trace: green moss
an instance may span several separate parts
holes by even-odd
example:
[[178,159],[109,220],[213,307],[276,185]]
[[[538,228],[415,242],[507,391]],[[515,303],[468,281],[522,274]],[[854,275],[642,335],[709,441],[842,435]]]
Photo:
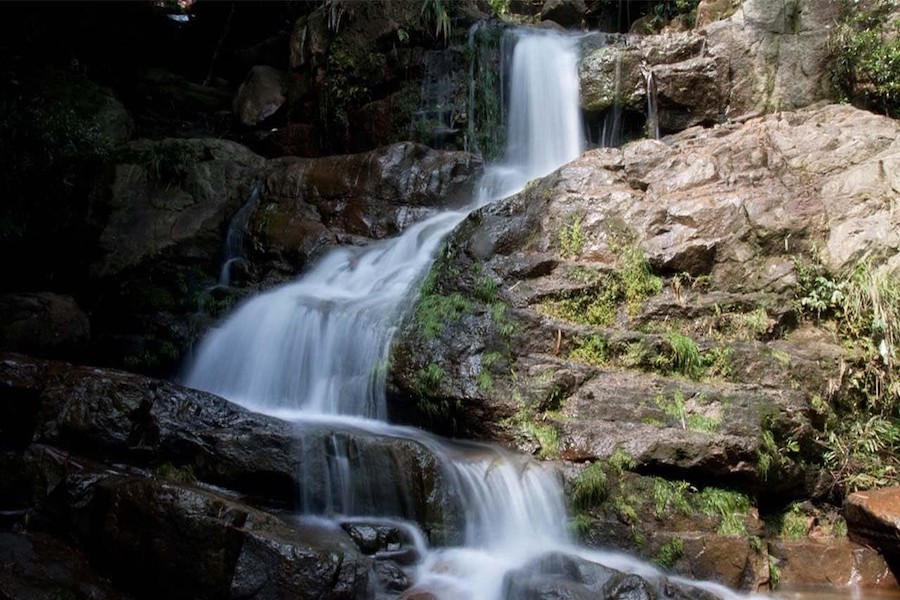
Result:
[[558,240],[560,255],[564,257],[577,257],[581,254],[586,238],[583,226],[583,217],[580,215],[574,215],[566,226],[561,227],[558,233]]
[[591,521],[590,517],[582,513],[578,513],[568,521],[568,530],[572,536],[578,539],[584,539],[590,531],[591,527]]
[[553,424],[534,421],[521,421],[520,426],[521,430],[527,435],[534,438],[539,443],[539,457],[545,459],[555,458],[559,456],[559,448],[560,444],[559,433],[556,427]]
[[802,509],[799,503],[792,503],[782,514],[778,516],[778,528],[776,533],[779,537],[793,540],[797,540],[805,538],[808,532],[808,518]]
[[195,483],[197,480],[191,465],[176,466],[171,463],[166,462],[153,469],[153,473],[157,476],[166,479],[180,483]]
[[678,559],[682,557],[684,553],[684,540],[676,536],[668,542],[662,545],[652,561],[661,567],[668,569],[674,566]]
[[659,292],[662,288],[662,280],[651,273],[649,266],[640,249],[632,245],[616,247],[620,258],[618,269],[609,273],[592,276],[593,281],[582,288],[563,292],[553,299],[541,303],[538,307],[544,313],[573,323],[597,326],[608,326],[616,320],[620,306],[624,306],[629,314],[635,314],[649,297]]
[[463,316],[471,312],[472,304],[457,292],[447,295],[443,295],[423,288],[416,306],[415,317],[415,323],[426,339],[433,339],[442,332],[447,325],[459,319]]

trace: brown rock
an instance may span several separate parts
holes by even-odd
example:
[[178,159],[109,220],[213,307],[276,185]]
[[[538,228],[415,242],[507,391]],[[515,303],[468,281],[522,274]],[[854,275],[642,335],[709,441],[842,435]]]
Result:
[[776,540],[769,543],[769,553],[778,569],[778,587],[788,588],[800,586],[822,586],[844,588],[851,587],[893,589],[898,588],[898,581],[883,557],[876,551],[853,543],[843,538],[833,539],[822,538],[797,541]]
[[843,511],[851,538],[859,542],[877,547],[893,561],[900,560],[900,487],[851,493],[845,500]]

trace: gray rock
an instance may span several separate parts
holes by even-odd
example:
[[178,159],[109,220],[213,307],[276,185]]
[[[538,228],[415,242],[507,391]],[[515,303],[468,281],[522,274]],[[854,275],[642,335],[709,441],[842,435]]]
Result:
[[79,307],[73,298],[49,292],[20,294],[0,294],[0,348],[6,351],[23,352],[38,356],[51,357],[73,357],[84,354],[90,337],[90,325],[88,317]]
[[259,65],[252,68],[238,90],[233,103],[233,111],[243,125],[250,127],[260,124],[278,111],[285,103],[287,99],[287,75],[272,67],[263,65]]

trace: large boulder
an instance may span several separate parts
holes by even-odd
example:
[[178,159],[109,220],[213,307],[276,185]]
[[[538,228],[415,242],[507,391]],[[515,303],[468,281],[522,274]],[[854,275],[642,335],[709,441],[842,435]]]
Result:
[[838,3],[832,0],[791,0],[787,2],[777,2],[770,0],[747,0],[729,18],[713,22],[706,26],[710,53],[727,57],[730,68],[731,78],[727,104],[727,115],[732,117],[775,110],[789,110],[804,107],[831,97],[829,74],[831,51],[828,46],[829,32],[837,16]]
[[233,102],[233,110],[241,124],[249,127],[256,126],[272,116],[285,104],[288,94],[287,74],[269,66],[259,65],[252,68],[238,90]]
[[829,68],[832,57],[828,48],[829,30],[837,14],[837,3],[830,0],[793,0],[787,3],[764,0],[750,0],[737,7],[728,2],[703,6],[697,29],[687,32],[669,32],[658,35],[607,36],[588,38],[580,68],[582,104],[588,112],[599,112],[616,105],[647,114],[649,101],[658,104],[659,126],[663,132],[679,131],[696,124],[712,124],[774,111],[798,109],[832,97]]

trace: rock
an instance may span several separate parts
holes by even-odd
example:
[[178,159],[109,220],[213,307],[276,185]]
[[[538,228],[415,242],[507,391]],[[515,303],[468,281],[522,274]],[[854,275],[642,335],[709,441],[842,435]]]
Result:
[[99,242],[101,255],[92,266],[93,277],[110,277],[161,253],[177,249],[184,255],[214,257],[220,250],[221,232],[247,196],[246,189],[256,170],[262,167],[262,159],[236,143],[217,139],[171,139],[159,141],[140,140],[132,143],[124,150],[116,165],[104,209],[108,214]]
[[[662,141],[646,140],[615,149],[591,150],[519,194],[475,211],[449,238],[418,299],[394,339],[390,389],[394,416],[461,435],[491,436],[543,454],[577,460],[608,456],[619,446],[643,465],[665,473],[672,469],[703,478],[725,478],[763,493],[822,493],[824,483],[816,469],[803,471],[802,460],[783,462],[780,473],[762,473],[758,459],[764,426],[784,444],[794,441],[796,458],[818,456],[808,398],[825,393],[842,351],[816,328],[792,334],[791,306],[799,291],[794,259],[814,247],[826,249],[819,257],[833,274],[842,272],[863,256],[890,257],[900,252],[899,217],[888,210],[892,178],[876,176],[879,165],[890,165],[897,155],[898,123],[845,106],[822,106],[709,129],[692,128]],[[728,353],[726,382],[705,382],[696,387],[672,376],[672,366],[658,367],[672,350],[671,328],[696,342],[698,354]],[[647,269],[645,299],[629,305],[623,286],[630,268]],[[420,384],[430,371],[443,373],[424,395]],[[633,267],[624,259],[630,252],[639,258]],[[871,195],[861,191],[864,180],[870,182]],[[666,406],[684,419],[667,417]]]
[[587,11],[587,7],[584,0],[545,0],[541,12],[541,21],[553,21],[567,28],[575,28],[580,27]]
[[830,97],[828,36],[822,34],[830,28],[837,15],[837,3],[830,0],[794,0],[784,3],[767,0],[753,0],[746,2],[729,18],[713,22],[706,26],[710,53],[727,57],[732,75],[727,114],[732,117],[772,110],[789,110],[807,106]]
[[0,294],[0,349],[7,351],[23,352],[38,356],[60,358],[84,355],[90,336],[90,321],[73,298],[49,292],[24,294]]
[[260,270],[279,271],[285,275],[293,276],[338,241],[379,239],[397,234],[411,224],[433,213],[437,208],[457,205],[470,199],[477,165],[469,153],[432,150],[424,146],[408,142],[385,147],[367,153],[306,160],[295,159],[283,161],[272,169],[267,179],[265,192],[251,223],[251,244],[254,249],[253,261],[260,264]]
[[889,565],[875,550],[855,544],[844,539],[810,539],[798,541],[781,540],[769,542],[769,553],[778,570],[778,586],[787,589],[798,586],[816,586],[845,588],[849,587],[869,589],[897,589],[898,582]]
[[258,125],[276,113],[286,103],[287,89],[287,75],[272,67],[263,65],[259,65],[252,68],[238,90],[233,103],[233,111],[243,125],[250,127]]
[[374,575],[376,584],[380,590],[393,593],[402,592],[410,587],[411,583],[409,576],[395,563],[391,561],[376,560],[374,564]]
[[728,94],[728,61],[723,56],[707,53],[705,37],[694,32],[681,32],[649,36],[624,36],[621,41],[616,37],[609,38],[609,43],[592,50],[587,46],[579,68],[582,106],[588,111],[596,113],[617,105],[640,112],[647,113],[647,79],[652,75],[655,83],[656,99],[660,128],[665,132],[679,131],[698,124],[714,124],[724,120],[723,110]]
[[[236,490],[274,505],[301,506],[311,512],[321,513],[329,503],[348,497],[354,514],[390,514],[416,521],[436,539],[452,539],[459,527],[452,498],[448,494],[437,458],[417,442],[336,427],[311,426],[300,433],[294,424],[248,411],[215,396],[159,380],[109,370],[38,361],[15,355],[4,355],[0,361],[0,424],[0,446],[20,448],[33,440],[71,450],[100,459],[112,456],[146,468],[180,471],[190,477]],[[329,455],[338,447],[347,448],[351,478],[339,493],[327,487],[327,478],[311,474],[328,472]],[[402,500],[395,500],[397,486],[405,490]]]
[[133,593],[186,597],[282,597],[321,598],[331,594],[352,598],[363,598],[367,584],[368,560],[358,555],[354,545],[340,530],[310,524],[292,527],[272,516],[214,493],[189,486],[153,479],[110,476],[103,479],[88,490],[89,496],[78,532],[95,562],[111,573],[122,587]]
[[48,535],[39,532],[17,533],[9,531],[0,531],[0,594],[6,600],[29,600],[37,598],[68,597],[95,600],[114,600],[127,597],[114,588],[109,581],[97,574],[82,552]]
[[896,565],[896,561],[900,560],[900,487],[851,493],[846,499],[843,508],[843,515],[847,522],[850,537],[855,541],[876,547],[888,558],[892,565]]

